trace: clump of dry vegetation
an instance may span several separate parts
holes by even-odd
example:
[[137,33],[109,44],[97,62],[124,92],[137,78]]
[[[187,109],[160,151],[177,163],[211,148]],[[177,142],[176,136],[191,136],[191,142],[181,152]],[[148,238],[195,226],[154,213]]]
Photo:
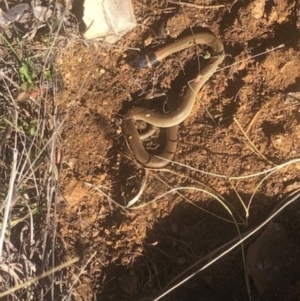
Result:
[[58,76],[54,68],[54,61],[57,53],[66,41],[67,32],[75,31],[75,27],[69,23],[71,16],[68,10],[64,7],[63,3],[32,1],[31,5],[24,3],[6,1],[1,3],[2,13],[0,19],[0,53],[1,57],[0,68],[0,80],[1,84],[0,101],[0,209],[1,223],[0,246],[0,286],[1,296],[7,296],[5,300],[55,300],[63,288],[61,268],[57,268],[58,272],[54,275],[52,270],[60,264],[60,251],[56,247],[56,234],[57,228],[55,203],[59,189],[58,185],[60,141],[60,121],[57,111],[56,98],[60,88]]

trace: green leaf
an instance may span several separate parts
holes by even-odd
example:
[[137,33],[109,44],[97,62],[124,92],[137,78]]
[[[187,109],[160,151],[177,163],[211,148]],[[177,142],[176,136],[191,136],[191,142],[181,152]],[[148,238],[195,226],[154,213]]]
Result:
[[44,69],[44,75],[46,79],[48,82],[52,82],[52,74],[50,69],[46,69],[45,71]]
[[210,59],[211,57],[211,53],[210,53],[207,51],[206,51],[203,56],[205,60],[206,59]]
[[35,126],[31,126],[30,131],[29,132],[30,136],[34,136],[36,132],[36,127]]
[[28,91],[29,89],[29,84],[27,82],[23,82],[20,87],[22,87],[20,88],[24,91]]

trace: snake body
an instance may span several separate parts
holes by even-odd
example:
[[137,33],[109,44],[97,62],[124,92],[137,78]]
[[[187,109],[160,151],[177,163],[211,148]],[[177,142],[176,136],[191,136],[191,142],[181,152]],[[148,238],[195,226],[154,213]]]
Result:
[[[210,33],[197,33],[199,34],[190,35],[180,39],[169,45],[165,46],[159,50],[151,54],[137,57],[133,63],[136,68],[141,68],[153,66],[168,56],[172,54],[197,44],[207,45],[211,48],[213,52],[208,62],[199,72],[196,79],[188,87],[180,104],[177,109],[165,114],[157,112],[141,107],[135,107],[127,111],[122,122],[122,130],[129,147],[137,161],[146,167],[153,168],[161,168],[165,166],[173,159],[177,146],[177,137],[179,125],[182,122],[190,115],[199,91],[206,82],[213,74],[224,59],[224,47],[221,41],[214,35]],[[166,142],[164,150],[157,156],[150,154],[145,148],[135,124],[139,120],[144,121],[151,125],[162,128],[166,128]]]

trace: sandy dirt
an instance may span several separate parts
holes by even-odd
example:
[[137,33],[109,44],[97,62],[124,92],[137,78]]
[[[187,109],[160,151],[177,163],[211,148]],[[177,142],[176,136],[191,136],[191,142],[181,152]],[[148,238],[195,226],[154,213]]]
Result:
[[[197,266],[178,278],[181,273],[214,250],[238,235],[232,214],[242,233],[257,225],[267,217],[274,207],[289,192],[300,187],[300,159],[273,173],[260,184],[266,174],[246,178],[242,176],[258,173],[300,157],[300,30],[300,8],[297,0],[253,1],[227,1],[225,7],[205,9],[171,4],[166,1],[133,1],[138,26],[118,42],[116,47],[103,46],[99,43],[70,42],[57,60],[57,67],[63,79],[63,90],[59,98],[59,111],[65,118],[62,136],[65,143],[59,158],[61,191],[59,202],[59,240],[63,260],[79,255],[81,259],[77,266],[69,270],[70,282],[75,281],[80,270],[85,269],[73,291],[74,300],[139,300],[146,297],[152,300],[170,286],[197,270]],[[139,209],[123,209],[116,204],[124,206],[139,192],[145,176],[145,169],[127,157],[120,125],[125,111],[134,105],[148,106],[149,101],[144,97],[165,93],[169,100],[179,101],[183,91],[205,60],[197,57],[201,52],[201,48],[193,47],[167,58],[158,67],[135,71],[128,63],[139,53],[135,48],[145,51],[154,50],[182,35],[198,30],[204,27],[219,37],[225,45],[226,57],[221,67],[203,88],[192,113],[180,127],[178,148],[174,163],[161,170],[149,170],[145,190],[136,205],[151,203]],[[248,300],[242,256],[240,249],[223,258],[176,289],[162,300]],[[300,300],[300,272],[288,274],[288,281],[279,282],[261,297],[250,276],[251,300]],[[296,249],[300,247],[300,202],[295,202],[276,219],[286,232],[288,239]],[[162,141],[149,138],[148,147],[155,149]],[[196,5],[216,5],[220,2],[195,0]],[[229,206],[231,214],[212,195],[222,199]],[[248,226],[246,222],[246,206],[250,206]],[[174,187],[183,188],[163,196]],[[160,196],[160,200],[151,201]]]

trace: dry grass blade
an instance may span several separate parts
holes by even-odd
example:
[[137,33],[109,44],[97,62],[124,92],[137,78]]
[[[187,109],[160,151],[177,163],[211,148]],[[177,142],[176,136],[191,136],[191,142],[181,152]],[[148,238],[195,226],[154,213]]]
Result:
[[226,7],[226,5],[198,5],[191,3],[179,1],[168,0],[169,3],[189,7],[200,9],[217,9]]
[[[58,257],[56,245],[56,203],[58,188],[58,173],[56,165],[56,152],[60,129],[56,124],[54,113],[56,104],[55,96],[58,89],[52,64],[58,50],[66,39],[62,34],[61,30],[66,20],[67,7],[61,17],[54,18],[48,21],[48,33],[46,24],[40,24],[44,31],[37,31],[38,24],[28,24],[21,30],[14,28],[8,28],[9,36],[6,31],[1,33],[1,42],[5,45],[1,49],[1,65],[0,80],[3,84],[3,89],[0,96],[1,106],[1,113],[8,122],[10,131],[9,135],[4,134],[0,142],[1,160],[10,169],[4,172],[0,168],[3,185],[0,192],[1,198],[4,190],[6,197],[3,204],[2,225],[0,237],[0,253],[5,263],[10,267],[14,267],[22,285],[2,293],[1,297],[19,291],[14,295],[21,300],[30,299],[34,300],[49,298],[53,300],[62,286],[58,287],[55,283],[61,275],[56,273],[62,269],[64,265],[54,269],[57,264]],[[1,289],[10,287],[17,279],[13,273],[9,276],[3,264],[4,280],[1,284]],[[32,286],[32,291],[21,291],[27,286],[41,279],[46,276],[50,276],[37,285]],[[47,272],[44,276],[34,277],[39,269]],[[8,255],[3,249],[9,250]],[[8,115],[14,116],[13,120]],[[60,47],[56,47],[59,41]],[[31,281],[25,281],[31,277]],[[55,5],[54,10],[59,8]]]
[[4,79],[10,82],[10,84],[12,84],[15,88],[20,89],[20,86],[17,84],[11,79],[7,76],[0,70],[0,75],[2,78],[2,82]]
[[[263,178],[258,184],[255,188],[250,198],[247,208],[247,215],[246,217],[248,220],[249,216],[249,210],[255,195],[256,194],[258,190],[267,179],[277,172],[278,172],[283,169],[289,167],[295,163],[292,159],[291,161],[287,162],[286,164],[278,165],[276,169],[274,170],[273,170],[263,177]],[[298,163],[298,160],[295,162]]]
[[66,294],[63,298],[62,301],[67,300],[71,300],[72,295],[72,291],[75,285],[79,282],[80,276],[84,273],[86,268],[92,260],[95,256],[96,256],[97,252],[96,250],[90,257],[85,264],[81,269],[79,274],[77,275],[75,280],[73,282],[71,286]]
[[225,67],[220,68],[215,72],[220,71],[221,71],[229,68],[233,66],[238,65],[249,60],[266,54],[277,50],[285,47],[285,44],[280,44],[280,45],[273,48],[249,57],[235,62]]
[[250,139],[247,134],[243,129],[236,118],[234,116],[234,121],[237,125],[238,127],[241,131],[249,143],[250,145],[250,149],[252,149],[252,150],[266,161],[272,165],[276,165],[275,164],[266,158],[257,148]]
[[10,275],[13,279],[15,284],[18,285],[20,283],[20,279],[21,280],[19,275],[15,272],[13,267],[12,265],[8,266],[9,265],[3,263],[1,264],[0,265],[0,270],[4,271],[5,272]]
[[3,292],[0,292],[0,298],[11,294],[18,290],[25,288],[30,285],[38,281],[39,280],[54,274],[55,273],[67,267],[72,265],[77,262],[78,262],[79,258],[77,257],[76,257],[48,271],[44,273],[39,276],[35,277],[24,282],[23,283],[16,286]]
[[[215,191],[203,183],[191,178],[186,174],[179,173],[168,169],[161,169],[160,172],[170,173],[175,175],[180,178],[187,178],[191,180],[197,184],[197,188],[199,188],[199,186],[202,186],[204,191],[208,191],[214,195],[216,200],[220,200],[228,206],[230,207],[230,210],[236,214],[242,222],[243,225],[245,222],[242,218],[237,210],[229,203],[216,191]],[[196,207],[200,210],[205,212],[222,220],[231,223],[233,223],[233,221],[227,219],[221,216],[215,214],[199,206],[194,202],[190,200],[183,194],[179,191],[175,191],[176,194],[182,198],[182,199]],[[171,191],[174,188],[171,186],[159,176],[156,173],[152,172],[154,177],[158,179],[161,182]],[[245,206],[242,201],[242,203],[245,209]],[[188,186],[191,187],[192,189],[192,186]]]
[[[242,235],[242,237],[238,237],[230,241],[224,245],[215,250],[205,257],[198,261],[194,264],[187,270],[185,272],[197,266],[205,261],[209,260],[208,264],[205,264],[195,272],[191,274],[183,280],[169,289],[158,297],[152,301],[157,301],[164,297],[184,283],[186,282],[197,274],[213,264],[247,240],[252,237],[279,214],[287,207],[299,199],[300,195],[300,188],[287,196],[280,202],[279,206],[276,206],[275,210],[273,210],[268,218],[257,227],[249,231]],[[214,256],[217,256],[212,259],[210,259]],[[221,252],[222,254],[216,255]]]
[[0,236],[0,257],[2,257],[3,247],[5,237],[5,233],[7,229],[7,225],[10,211],[14,196],[15,188],[15,184],[17,161],[18,153],[17,149],[14,149],[13,156],[12,170],[11,173],[9,185],[9,190],[7,196],[5,200],[5,209],[2,224]]

